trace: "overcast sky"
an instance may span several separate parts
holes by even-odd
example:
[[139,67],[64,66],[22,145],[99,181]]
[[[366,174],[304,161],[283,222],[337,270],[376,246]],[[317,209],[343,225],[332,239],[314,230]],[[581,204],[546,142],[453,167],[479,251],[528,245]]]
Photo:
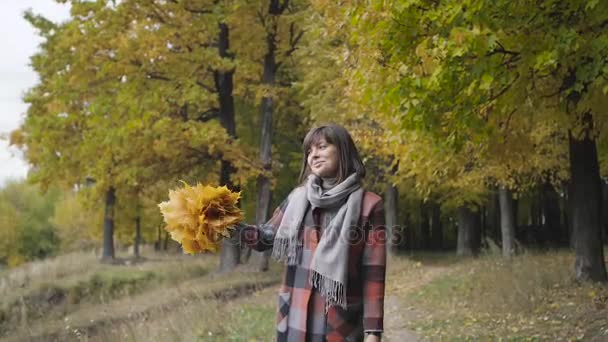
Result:
[[[32,27],[23,18],[23,12],[30,8],[36,13],[42,14],[53,21],[63,21],[69,17],[69,5],[58,4],[52,0],[0,0],[0,47],[2,51],[0,55],[0,135],[5,135],[19,126],[23,119],[23,115],[27,108],[21,99],[25,91],[37,82],[37,76],[29,66],[29,57],[36,52],[41,41]],[[8,142],[0,139],[0,187],[9,179],[20,179],[24,178],[29,167],[16,149],[8,147]]]

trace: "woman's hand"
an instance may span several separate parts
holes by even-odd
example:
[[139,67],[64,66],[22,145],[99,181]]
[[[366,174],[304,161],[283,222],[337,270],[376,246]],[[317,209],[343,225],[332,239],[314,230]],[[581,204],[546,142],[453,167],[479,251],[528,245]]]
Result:
[[379,335],[367,334],[366,339],[365,337],[365,342],[379,342],[381,341],[381,337]]
[[243,223],[238,223],[232,226],[233,227],[230,232],[230,236],[232,237],[235,236],[239,236],[244,228],[248,226],[247,225]]

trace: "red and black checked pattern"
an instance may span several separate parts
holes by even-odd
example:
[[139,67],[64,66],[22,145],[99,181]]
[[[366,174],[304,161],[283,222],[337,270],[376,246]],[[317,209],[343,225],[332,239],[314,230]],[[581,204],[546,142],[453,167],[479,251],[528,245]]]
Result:
[[[325,315],[324,298],[309,284],[310,263],[327,222],[335,215],[335,211],[316,208],[311,210],[309,205],[304,221],[304,229],[300,230],[300,238],[303,242],[303,254],[298,265],[286,266],[283,281],[279,291],[277,317],[277,341],[362,341],[365,332],[381,332],[383,328],[383,320],[386,256],[386,229],[384,223],[384,212],[381,197],[371,192],[364,192],[359,228],[351,234],[349,258],[348,262],[349,274],[347,286],[347,307],[331,306]],[[288,202],[287,198],[275,211],[272,218],[265,224],[257,226],[247,226],[241,232],[241,241],[259,252],[272,248],[272,242]]]

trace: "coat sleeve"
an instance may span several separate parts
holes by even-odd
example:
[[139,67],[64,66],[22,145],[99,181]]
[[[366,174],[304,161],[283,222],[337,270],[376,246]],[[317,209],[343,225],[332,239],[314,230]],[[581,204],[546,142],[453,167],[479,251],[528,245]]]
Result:
[[288,196],[275,210],[272,217],[266,223],[258,225],[244,225],[240,231],[240,237],[241,243],[246,245],[257,251],[264,251],[272,248],[275,235],[283,218],[283,214],[290,198]]
[[387,234],[384,213],[383,202],[380,200],[374,207],[369,216],[369,229],[366,230],[366,239],[363,254],[362,266],[363,268],[363,325],[365,333],[379,332],[383,332],[384,302],[387,249],[386,246]]

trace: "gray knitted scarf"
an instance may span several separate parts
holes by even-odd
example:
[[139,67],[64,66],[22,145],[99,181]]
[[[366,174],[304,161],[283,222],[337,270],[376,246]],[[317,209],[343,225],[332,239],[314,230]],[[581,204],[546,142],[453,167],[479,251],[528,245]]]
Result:
[[300,262],[302,253],[302,241],[297,238],[302,225],[309,202],[313,208],[340,208],[325,228],[311,262],[310,283],[326,300],[326,312],[330,305],[336,304],[346,308],[346,291],[348,271],[349,249],[349,233],[358,223],[361,209],[363,193],[358,176],[354,173],[341,182],[325,192],[322,186],[322,181],[317,175],[310,175],[305,186],[296,188],[291,194],[281,222],[275,236],[272,255],[274,259],[286,261],[288,265],[295,265]]

